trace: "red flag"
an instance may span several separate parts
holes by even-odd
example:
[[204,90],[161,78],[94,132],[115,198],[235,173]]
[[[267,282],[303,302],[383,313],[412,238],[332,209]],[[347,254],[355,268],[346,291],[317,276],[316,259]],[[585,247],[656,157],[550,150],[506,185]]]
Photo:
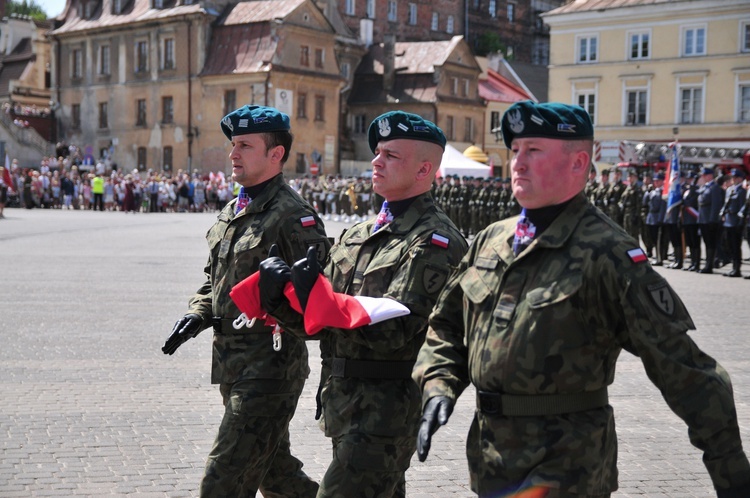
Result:
[[[351,329],[380,322],[392,318],[408,315],[410,311],[407,307],[392,299],[361,296],[352,296],[334,292],[330,283],[323,275],[319,275],[308,298],[308,304],[315,304],[307,307],[304,317],[305,332],[309,335],[313,335],[328,327]],[[249,318],[265,319],[267,325],[271,319],[262,308],[260,303],[259,272],[256,272],[232,288],[230,296],[240,310]],[[301,307],[291,282],[287,283],[284,290],[285,296],[294,310],[301,314]]]

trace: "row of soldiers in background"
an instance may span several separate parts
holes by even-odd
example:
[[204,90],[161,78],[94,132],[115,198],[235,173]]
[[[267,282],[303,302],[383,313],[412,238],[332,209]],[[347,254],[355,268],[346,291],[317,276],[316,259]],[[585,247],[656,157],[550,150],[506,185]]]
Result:
[[490,224],[503,219],[517,215],[521,212],[521,208],[512,194],[510,186],[510,178],[484,178],[453,175],[445,178],[437,177],[432,189],[432,194],[436,203],[450,218],[467,238],[475,235],[481,230]]
[[292,187],[309,203],[314,207],[321,217],[327,220],[350,222],[357,222],[365,219],[373,213],[377,213],[382,205],[383,199],[372,191],[372,184],[370,180],[362,176],[356,177],[344,177],[340,175],[316,176],[305,175],[305,177],[292,180]]
[[[629,169],[627,185],[622,179],[621,169],[601,171],[601,182],[596,182],[596,171],[592,168],[585,193],[594,204],[622,227],[634,238],[642,242],[654,266],[663,266],[668,258],[670,243],[673,250],[673,262],[666,267],[708,274],[730,262],[733,268],[724,276],[741,277],[743,234],[750,246],[750,198],[744,185],[745,173],[741,168],[733,169],[730,174],[714,179],[715,169],[703,168],[700,172],[682,171],[679,180],[681,184],[681,202],[672,209],[667,209],[667,192],[663,190],[664,173],[645,172],[641,181],[636,170]],[[701,269],[702,241],[706,249],[705,264]],[[690,265],[683,265],[684,254],[690,252]]]

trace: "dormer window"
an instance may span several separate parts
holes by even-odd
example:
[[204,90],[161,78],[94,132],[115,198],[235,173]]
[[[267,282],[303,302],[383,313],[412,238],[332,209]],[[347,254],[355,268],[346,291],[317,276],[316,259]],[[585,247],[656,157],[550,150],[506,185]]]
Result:
[[95,10],[96,4],[96,2],[92,1],[88,1],[84,3],[84,13],[83,17],[86,19],[91,19],[93,16]]
[[125,0],[112,0],[112,13],[113,15],[117,15],[121,13],[124,1]]
[[156,9],[163,9],[164,7],[164,0],[153,0],[153,8]]

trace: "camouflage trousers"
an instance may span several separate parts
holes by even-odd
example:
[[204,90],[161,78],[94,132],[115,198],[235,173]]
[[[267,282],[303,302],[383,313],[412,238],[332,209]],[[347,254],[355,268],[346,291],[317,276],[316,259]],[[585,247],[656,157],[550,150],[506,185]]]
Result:
[[406,496],[405,473],[409,466],[411,458],[416,449],[416,437],[380,437],[356,433],[333,437],[333,457],[320,485],[318,498],[389,498]]
[[200,497],[243,497],[254,498],[258,489],[267,498],[298,497],[314,497],[319,486],[302,471],[303,464],[291,454],[288,428],[304,385],[304,379],[294,380],[282,380],[260,379],[220,385],[220,390],[224,401],[225,413],[212,449],[208,457],[200,491]]

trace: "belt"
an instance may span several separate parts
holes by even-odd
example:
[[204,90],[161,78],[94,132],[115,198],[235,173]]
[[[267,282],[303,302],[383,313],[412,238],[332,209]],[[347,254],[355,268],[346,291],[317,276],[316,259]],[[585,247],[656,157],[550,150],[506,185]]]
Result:
[[218,335],[245,334],[269,334],[274,330],[270,327],[266,326],[263,320],[256,320],[254,324],[249,328],[243,325],[240,329],[235,329],[233,323],[236,319],[232,318],[212,317],[212,324],[214,333]]
[[343,358],[333,358],[332,363],[332,377],[353,378],[386,379],[411,379],[411,375],[415,361],[376,361],[354,360]]
[[477,391],[477,409],[486,415],[492,415],[516,417],[527,416],[542,416],[557,415],[582,411],[598,408],[608,405],[608,396],[607,387],[598,390],[566,394],[540,395],[514,395]]

